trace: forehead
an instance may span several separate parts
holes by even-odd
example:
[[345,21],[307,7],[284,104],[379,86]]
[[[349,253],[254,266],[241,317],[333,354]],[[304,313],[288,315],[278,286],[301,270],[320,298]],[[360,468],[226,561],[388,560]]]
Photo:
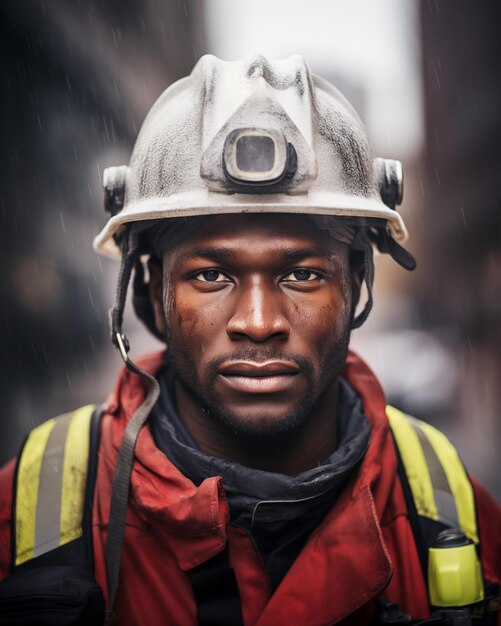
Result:
[[314,248],[321,254],[331,255],[334,251],[346,248],[346,246],[335,240],[328,232],[317,227],[307,216],[286,214],[243,214],[233,215],[226,215],[216,216],[187,237],[175,248],[174,253],[188,253],[192,249],[209,246],[232,248],[243,255],[249,251],[249,246],[259,246],[269,250],[282,251],[304,247]]

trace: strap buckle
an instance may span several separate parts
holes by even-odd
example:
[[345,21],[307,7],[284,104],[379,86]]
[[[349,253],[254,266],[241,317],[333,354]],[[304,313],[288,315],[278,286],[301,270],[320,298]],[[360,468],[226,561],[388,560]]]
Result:
[[129,361],[128,353],[130,349],[130,345],[128,339],[123,333],[117,332],[115,334],[115,338],[116,344],[119,350],[123,360],[127,365]]

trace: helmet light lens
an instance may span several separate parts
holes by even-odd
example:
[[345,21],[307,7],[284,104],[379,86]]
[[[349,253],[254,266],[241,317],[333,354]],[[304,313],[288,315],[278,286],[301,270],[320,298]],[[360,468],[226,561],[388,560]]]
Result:
[[244,184],[274,184],[285,176],[287,169],[288,154],[286,138],[280,133],[270,129],[245,128],[235,130],[230,133],[225,141],[223,157],[226,175],[230,180]]

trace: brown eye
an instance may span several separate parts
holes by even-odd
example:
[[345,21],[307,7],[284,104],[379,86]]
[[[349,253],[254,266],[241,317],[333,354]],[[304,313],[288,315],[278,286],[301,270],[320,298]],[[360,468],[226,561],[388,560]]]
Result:
[[198,273],[194,276],[195,280],[203,282],[228,282],[228,278],[221,272],[212,268],[211,270],[205,270]]
[[319,278],[319,276],[317,273],[307,269],[298,269],[291,272],[286,276],[284,278],[285,281],[296,282],[310,282]]

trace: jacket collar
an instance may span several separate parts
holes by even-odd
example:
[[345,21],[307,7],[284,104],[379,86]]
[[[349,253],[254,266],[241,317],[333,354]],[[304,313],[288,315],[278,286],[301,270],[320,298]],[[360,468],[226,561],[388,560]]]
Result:
[[358,478],[354,485],[353,495],[368,485],[373,496],[378,519],[382,519],[385,510],[397,475],[397,461],[393,439],[386,413],[386,403],[384,393],[374,373],[358,355],[350,351],[347,358],[343,374],[362,400],[364,414],[368,417],[372,428],[372,439],[359,472]]

